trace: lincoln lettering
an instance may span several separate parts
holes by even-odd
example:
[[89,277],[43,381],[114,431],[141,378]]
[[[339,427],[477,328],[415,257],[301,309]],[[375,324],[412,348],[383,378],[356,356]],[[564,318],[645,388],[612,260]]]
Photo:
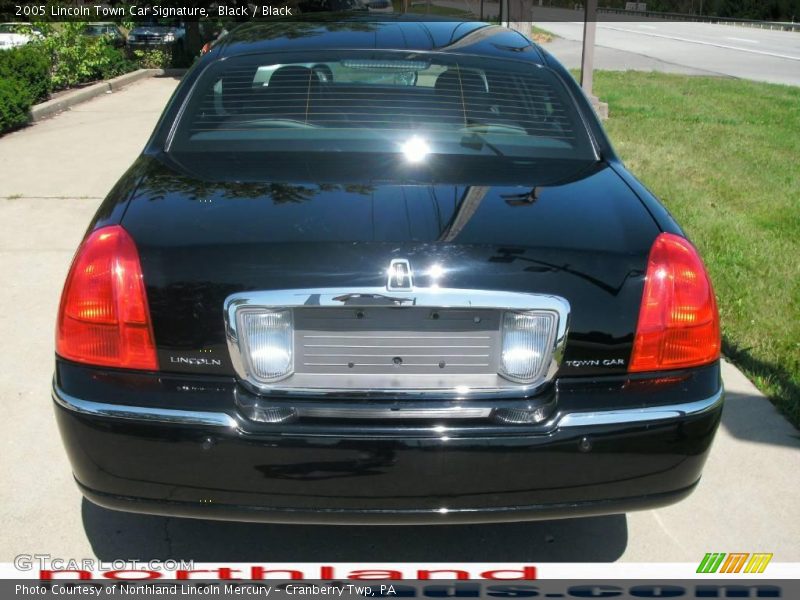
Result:
[[221,366],[221,360],[219,359],[187,357],[182,357],[170,356],[170,363],[175,364],[184,364],[196,366]]

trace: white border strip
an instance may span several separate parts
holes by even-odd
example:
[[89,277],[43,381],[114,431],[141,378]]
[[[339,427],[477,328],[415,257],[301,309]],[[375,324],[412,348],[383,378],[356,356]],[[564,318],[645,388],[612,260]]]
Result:
[[[800,579],[800,562],[771,562],[763,574],[697,574],[696,570],[703,557],[699,555],[697,563],[456,563],[282,563],[194,563],[193,568],[199,572],[189,578],[196,579],[208,578],[208,573],[198,573],[203,570],[212,572],[223,567],[233,570],[234,577],[246,579],[252,568],[256,566],[275,573],[265,576],[274,579],[287,579],[286,570],[303,572],[306,580],[334,579],[341,580],[350,578],[357,571],[397,571],[406,579],[417,579],[419,571],[465,571],[474,581],[487,580],[487,572],[498,581],[522,580],[525,568],[535,568],[536,578],[542,580],[577,580],[643,579],[656,580],[683,579],[709,580],[720,579],[739,579],[743,581],[787,579]],[[27,571],[17,569],[13,562],[0,563],[0,579],[39,579],[39,566]],[[144,563],[125,563],[127,567],[135,570],[127,574],[129,582],[136,579],[136,571],[158,570],[162,575],[153,581],[174,579],[175,571]],[[91,572],[93,579],[107,579],[102,573],[120,569],[122,561],[114,563],[92,560],[97,567],[86,570]],[[454,573],[431,574],[430,579],[444,580],[456,578]],[[54,577],[59,580],[77,579],[77,575],[65,574]],[[85,559],[74,559],[80,565]]]

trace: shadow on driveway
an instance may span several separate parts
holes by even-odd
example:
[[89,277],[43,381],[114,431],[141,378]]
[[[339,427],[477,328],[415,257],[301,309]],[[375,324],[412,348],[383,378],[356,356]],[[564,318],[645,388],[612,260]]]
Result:
[[791,425],[766,398],[744,393],[727,391],[722,419],[722,425],[736,438],[750,442],[795,448],[800,450],[800,432]]
[[746,350],[735,348],[725,339],[723,345],[728,360],[748,370],[751,376],[756,375],[772,381],[777,397],[773,399],[774,408],[769,401],[758,394],[747,393],[740,384],[733,387],[726,381],[727,388],[725,409],[723,413],[722,424],[737,438],[752,442],[792,447],[800,450],[800,431],[790,423],[793,416],[796,423],[800,418],[800,388],[789,371],[785,366],[770,363],[756,358]]
[[288,525],[242,523],[160,517],[107,510],[83,499],[82,515],[85,532],[97,557],[104,561],[125,560],[180,559],[201,562],[405,562],[439,562],[445,559],[451,562],[487,561],[498,562],[609,562],[617,559],[624,553],[628,538],[626,517],[622,515],[575,519],[485,525],[409,526],[405,527]]

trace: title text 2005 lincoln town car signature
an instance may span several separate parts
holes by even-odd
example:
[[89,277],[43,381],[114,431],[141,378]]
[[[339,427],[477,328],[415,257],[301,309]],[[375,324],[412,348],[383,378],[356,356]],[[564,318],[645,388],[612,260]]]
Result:
[[387,24],[364,21],[246,24],[227,35],[184,77],[142,154],[104,201],[72,263],[59,310],[53,395],[57,419],[78,485],[90,500],[105,507],[149,513],[225,519],[328,523],[392,523],[506,521],[608,513],[660,506],[684,498],[697,484],[722,412],[719,323],[713,290],[697,252],[659,202],[624,168],[576,83],[554,58],[514,31],[480,23],[416,22],[402,19]]

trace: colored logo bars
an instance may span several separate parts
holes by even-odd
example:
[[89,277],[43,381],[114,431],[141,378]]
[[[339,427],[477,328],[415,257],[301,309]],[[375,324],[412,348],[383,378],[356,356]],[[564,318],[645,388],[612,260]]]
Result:
[[707,553],[700,563],[697,569],[696,573],[724,573],[728,574],[741,572],[754,574],[759,573],[763,573],[773,556],[773,553],[732,553],[728,554],[722,553]]

